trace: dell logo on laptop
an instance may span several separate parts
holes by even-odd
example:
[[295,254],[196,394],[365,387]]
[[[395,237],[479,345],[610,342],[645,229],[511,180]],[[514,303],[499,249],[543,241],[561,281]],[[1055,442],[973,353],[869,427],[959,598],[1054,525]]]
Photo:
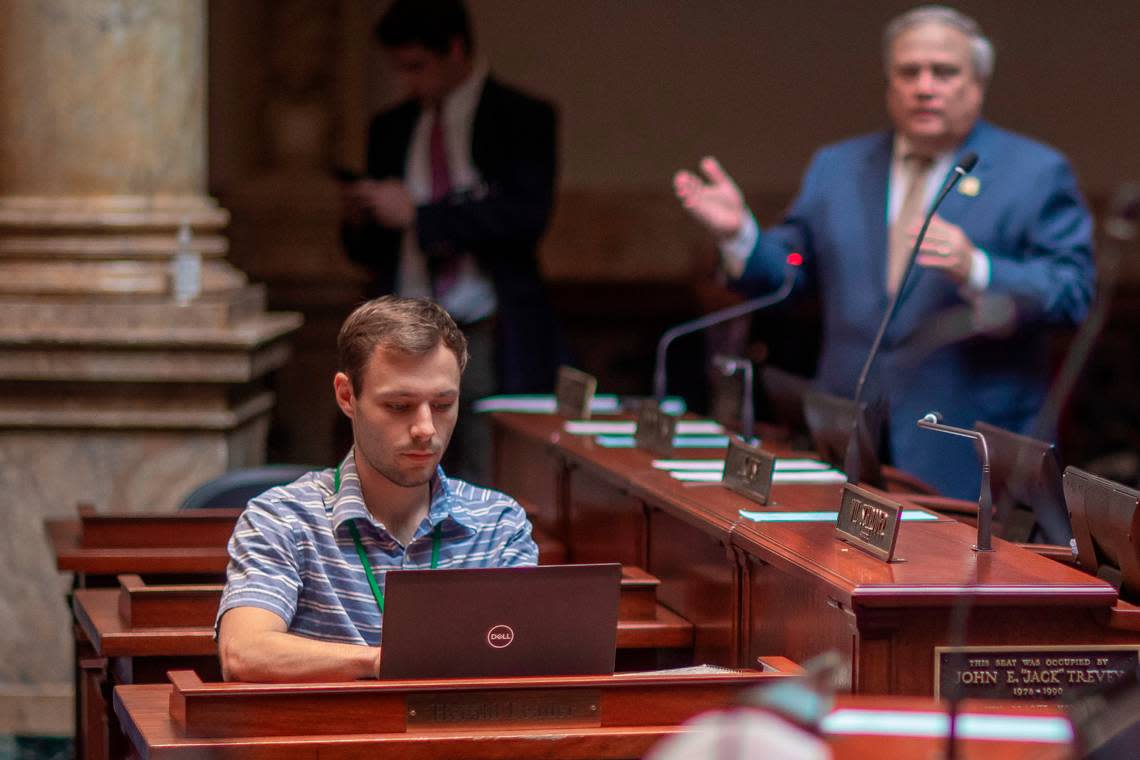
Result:
[[487,633],[486,639],[489,646],[498,649],[504,648],[508,646],[514,641],[515,635],[513,629],[509,626],[500,624],[492,627]]

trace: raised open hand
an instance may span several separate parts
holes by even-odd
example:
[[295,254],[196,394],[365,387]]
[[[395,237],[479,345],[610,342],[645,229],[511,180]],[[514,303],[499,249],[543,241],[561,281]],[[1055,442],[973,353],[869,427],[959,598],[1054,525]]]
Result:
[[683,206],[698,220],[719,238],[726,239],[736,236],[745,220],[745,211],[743,197],[737,185],[713,157],[705,157],[699,164],[704,179],[686,170],[679,170],[674,176],[674,189]]

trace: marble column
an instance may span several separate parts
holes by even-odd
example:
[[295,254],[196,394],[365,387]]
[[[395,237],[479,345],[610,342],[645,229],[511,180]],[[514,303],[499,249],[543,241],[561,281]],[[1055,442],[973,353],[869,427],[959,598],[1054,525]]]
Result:
[[[284,339],[301,324],[297,314],[266,312],[264,291],[226,261],[228,213],[206,194],[206,4],[199,0],[6,0],[0,22],[0,576],[0,620],[0,733],[69,733],[71,726],[70,629],[63,595],[69,580],[56,573],[42,529],[44,517],[72,515],[79,500],[115,510],[170,509],[196,484],[230,468],[263,462],[268,416],[274,402],[264,379],[290,355]],[[182,247],[201,256],[201,294],[186,303],[174,301],[171,264],[183,227],[192,233]]]

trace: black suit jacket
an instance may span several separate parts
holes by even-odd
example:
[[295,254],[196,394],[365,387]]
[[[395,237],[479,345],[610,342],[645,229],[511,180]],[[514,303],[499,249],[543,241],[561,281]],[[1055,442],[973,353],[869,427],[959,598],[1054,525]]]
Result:
[[[553,106],[505,86],[488,77],[477,106],[472,129],[472,159],[484,182],[481,188],[418,207],[415,232],[421,249],[428,256],[429,264],[469,251],[495,286],[498,303],[496,326],[499,385],[502,392],[535,392],[551,390],[560,354],[556,328],[540,277],[536,249],[551,214],[556,173],[556,114]],[[366,171],[371,178],[403,178],[412,134],[422,109],[416,101],[407,101],[376,115],[370,126]],[[345,228],[343,237],[348,257],[366,266],[373,274],[373,296],[394,291],[402,232],[373,225]]]

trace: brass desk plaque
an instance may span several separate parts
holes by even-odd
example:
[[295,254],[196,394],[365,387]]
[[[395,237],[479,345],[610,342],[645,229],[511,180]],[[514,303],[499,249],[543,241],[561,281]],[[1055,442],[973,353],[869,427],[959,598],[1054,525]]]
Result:
[[511,727],[597,727],[601,726],[600,693],[597,689],[563,689],[550,691],[439,691],[407,695],[407,725],[409,729],[443,729],[453,726],[500,728]]
[[670,456],[673,452],[673,444],[677,423],[677,418],[662,411],[657,403],[646,401],[639,407],[635,432],[635,441],[637,448],[647,450],[659,456]]
[[886,562],[890,562],[894,557],[903,505],[849,483],[844,486],[841,505],[837,516],[836,537]]
[[1074,646],[986,646],[934,647],[934,696],[939,700],[950,697],[957,689],[962,698],[1009,699],[1026,701],[1065,700],[1079,693],[1101,688],[1132,675],[1140,660],[1140,645],[1078,645]]
[[567,419],[579,419],[586,420],[590,418],[592,401],[596,391],[597,381],[595,377],[586,373],[568,366],[560,366],[558,372],[555,396],[556,400],[556,413],[560,416]]
[[733,435],[730,439],[725,460],[725,467],[722,480],[723,486],[758,504],[764,505],[768,503],[773,479],[776,457],[764,451],[759,447],[749,445]]

